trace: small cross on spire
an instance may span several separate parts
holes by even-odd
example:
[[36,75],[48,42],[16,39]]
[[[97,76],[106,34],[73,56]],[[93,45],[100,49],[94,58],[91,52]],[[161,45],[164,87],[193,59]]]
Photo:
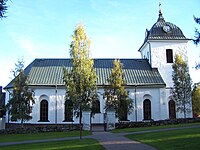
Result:
[[163,14],[162,13],[161,3],[159,1],[159,14]]
[[164,16],[163,18],[162,13],[161,3],[159,1],[159,16],[158,21],[163,20],[164,20]]

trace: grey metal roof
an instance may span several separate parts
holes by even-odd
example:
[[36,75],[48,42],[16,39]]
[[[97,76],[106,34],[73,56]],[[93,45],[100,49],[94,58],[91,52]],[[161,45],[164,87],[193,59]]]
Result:
[[[145,40],[188,40],[184,35],[180,28],[177,26],[169,22],[165,22],[164,16],[163,18],[161,11],[160,13],[159,11],[159,17],[157,21],[148,32],[146,37]],[[166,32],[163,30],[163,26],[168,26],[172,29],[171,30],[170,32]]]
[[[42,85],[40,86],[60,85],[64,85],[63,78],[63,66],[69,69],[71,69],[72,66],[70,62],[70,59],[35,59],[32,63],[25,68],[25,74],[27,74],[29,78],[29,82],[28,82],[30,86],[35,86]],[[140,85],[144,86],[159,85],[165,86],[165,84],[162,78],[157,69],[152,68],[146,59],[120,59],[120,61],[123,65],[123,69],[125,82],[126,85]],[[113,63],[114,59],[94,59],[94,67],[96,72],[97,78],[97,85],[101,86],[102,85],[108,85],[108,84],[107,80],[110,75],[111,71],[113,67]],[[11,82],[4,88],[11,88],[12,86],[12,82]]]
[[[145,44],[146,43],[150,40],[191,40],[187,38],[186,38],[183,33],[179,27],[169,22],[166,22],[163,16],[161,11],[159,11],[159,16],[157,22],[153,25],[151,29],[149,30],[146,29],[146,33],[145,37],[144,42],[141,47],[140,47],[138,51],[142,50],[141,49]],[[164,26],[168,26],[172,29],[168,32],[165,32],[163,29]]]

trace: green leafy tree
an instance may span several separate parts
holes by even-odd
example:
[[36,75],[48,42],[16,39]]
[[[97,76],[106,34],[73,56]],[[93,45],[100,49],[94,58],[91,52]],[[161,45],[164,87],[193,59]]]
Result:
[[4,111],[5,103],[5,94],[6,93],[2,92],[2,88],[0,85],[0,119],[1,117],[2,119],[5,114],[5,109]]
[[114,60],[113,64],[114,66],[114,67],[108,80],[109,84],[109,86],[105,87],[105,109],[114,109],[116,113],[116,115],[119,119],[120,120],[127,120],[127,113],[131,112],[133,107],[132,102],[132,101],[128,96],[128,92],[129,91],[125,90],[124,83],[122,67],[120,60]]
[[193,112],[196,116],[200,116],[200,84],[196,84],[195,83],[194,88],[192,92],[192,104]]
[[89,55],[90,41],[87,36],[83,25],[79,24],[78,24],[75,29],[74,33],[72,36],[72,41],[70,47],[70,53],[72,68],[71,70],[64,69],[64,80],[66,88],[66,94],[65,99],[67,100],[71,100],[73,104],[73,109],[76,116],[77,117],[79,117],[80,131],[80,139],[82,135],[82,111],[85,110],[91,110],[93,101],[97,100],[98,96],[97,97],[96,78],[97,80],[96,74],[94,68],[94,63],[92,59],[90,59]]
[[6,4],[7,0],[0,0],[0,17],[1,19],[5,17],[5,15],[7,8]]
[[173,70],[172,72],[173,88],[171,92],[172,92],[173,99],[175,100],[178,113],[179,112],[184,113],[184,118],[188,117],[185,115],[190,112],[191,112],[191,87],[192,83],[189,72],[189,69],[186,61],[183,60],[182,55],[176,55],[175,57],[175,61],[172,66]]
[[24,122],[29,120],[33,118],[32,117],[30,114],[32,113],[32,106],[34,103],[34,97],[33,99],[34,94],[32,90],[29,88],[28,83],[28,78],[25,74],[23,69],[24,65],[23,61],[18,61],[18,63],[14,65],[16,65],[15,71],[14,69],[13,72],[15,78],[13,81],[13,90],[11,94],[11,98],[7,104],[7,107],[9,112],[11,116],[11,120],[15,121],[20,120],[21,120],[21,126],[22,124],[22,127]]
[[[195,45],[198,45],[200,41],[200,32],[196,27],[195,29],[195,35],[193,41]],[[200,25],[200,18],[198,18],[194,16],[194,19],[196,23]],[[195,68],[198,69],[200,68],[200,62],[197,63]]]
[[[200,40],[200,32],[196,27],[195,30],[195,34],[194,38],[196,39],[193,39],[194,44],[197,45],[199,44]],[[194,19],[196,23],[200,25],[200,18],[198,18],[194,16]]]

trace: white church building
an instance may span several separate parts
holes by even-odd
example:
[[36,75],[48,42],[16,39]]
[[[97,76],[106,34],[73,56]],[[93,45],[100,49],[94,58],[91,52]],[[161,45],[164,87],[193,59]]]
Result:
[[[170,90],[173,86],[172,77],[172,66],[175,54],[182,54],[184,59],[187,61],[188,43],[189,39],[186,38],[180,28],[170,22],[166,22],[160,9],[158,19],[151,29],[146,31],[144,42],[138,50],[141,54],[141,59],[120,59],[120,61],[123,65],[124,78],[125,82],[125,87],[129,92],[129,97],[133,100],[134,110],[129,114],[127,114],[127,120],[132,122],[154,120],[160,120],[180,118],[184,117],[183,113],[177,112],[175,103],[171,97]],[[70,106],[69,102],[65,100],[65,92],[66,92],[63,80],[63,65],[67,68],[71,67],[70,59],[50,59],[36,59],[25,68],[25,74],[27,74],[29,78],[29,86],[34,92],[35,103],[33,106],[32,119],[26,123],[33,124],[78,124],[80,119],[73,116],[73,112],[69,110]],[[106,124],[111,123],[109,128],[113,128],[112,124],[117,123],[119,118],[116,118],[114,112],[106,112],[104,108],[105,106],[105,101],[103,96],[104,90],[104,86],[108,84],[107,80],[113,67],[113,59],[94,59],[94,66],[97,77],[97,84],[99,96],[98,110],[94,117],[90,120],[90,112],[83,112],[83,124],[85,129],[89,128],[90,124]],[[9,93],[12,92],[13,85],[11,81],[4,89],[6,90],[6,102],[8,102],[10,97]],[[17,123],[12,121],[7,112],[6,119],[6,123]],[[187,114],[188,119],[192,117],[192,112]]]

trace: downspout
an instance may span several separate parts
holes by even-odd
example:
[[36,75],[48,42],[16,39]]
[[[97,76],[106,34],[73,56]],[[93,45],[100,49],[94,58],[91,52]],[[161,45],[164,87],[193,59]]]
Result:
[[57,85],[55,85],[55,123],[57,126]]
[[152,66],[151,53],[151,43],[149,42],[147,42],[149,46],[149,56],[150,54],[149,58],[149,62],[152,68]]
[[137,123],[137,104],[136,95],[137,83],[135,86],[135,120]]
[[[10,117],[10,110],[8,110],[8,123],[9,125]],[[11,93],[7,88],[7,92],[9,93],[9,100],[7,101],[10,101],[10,97]]]

